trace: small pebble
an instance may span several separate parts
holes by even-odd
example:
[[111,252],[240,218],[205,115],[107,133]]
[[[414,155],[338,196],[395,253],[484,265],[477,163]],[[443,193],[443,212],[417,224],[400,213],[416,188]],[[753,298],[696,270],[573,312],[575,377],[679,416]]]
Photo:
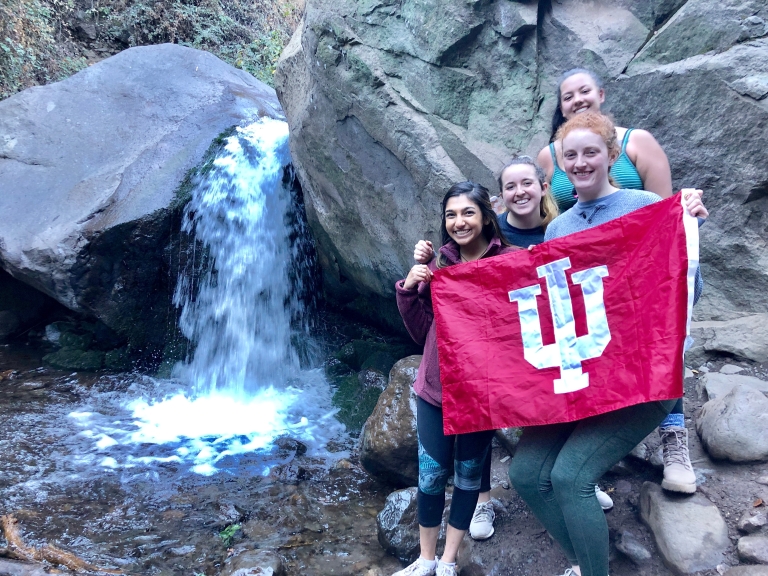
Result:
[[703,366],[699,367],[698,371],[702,373],[706,373],[710,372],[710,369],[705,365],[701,365]]

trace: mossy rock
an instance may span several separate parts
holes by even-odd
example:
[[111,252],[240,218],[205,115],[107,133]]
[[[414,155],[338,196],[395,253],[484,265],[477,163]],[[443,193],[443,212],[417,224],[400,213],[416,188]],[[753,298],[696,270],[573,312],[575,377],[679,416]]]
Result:
[[68,331],[62,331],[58,343],[63,349],[67,348],[85,351],[89,348],[93,340],[93,334],[89,332],[79,333]]
[[48,365],[55,368],[70,370],[87,371],[95,371],[101,369],[104,364],[105,356],[105,352],[95,351],[86,351],[68,347],[64,347],[59,350],[43,357],[43,362]]
[[121,347],[123,348],[118,348],[105,353],[104,360],[104,367],[111,370],[120,371],[126,371],[132,369],[132,363],[129,351],[127,347]]
[[401,344],[391,344],[369,340],[353,340],[338,351],[333,357],[346,364],[355,371],[372,367],[387,374],[396,361],[403,357],[409,355],[409,347]]
[[336,390],[333,396],[332,402],[339,410],[336,416],[340,422],[344,424],[351,435],[358,436],[365,422],[375,407],[382,390],[375,387],[364,388],[361,384],[357,373],[353,373],[335,380]]

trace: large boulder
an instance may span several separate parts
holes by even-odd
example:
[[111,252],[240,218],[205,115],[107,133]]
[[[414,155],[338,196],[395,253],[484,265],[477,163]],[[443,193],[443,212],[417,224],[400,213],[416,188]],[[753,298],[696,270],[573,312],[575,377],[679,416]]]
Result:
[[416,486],[418,482],[418,443],[416,429],[416,398],[413,388],[421,356],[409,356],[396,363],[391,369],[387,388],[381,394],[371,416],[367,420],[361,435],[360,448],[360,462],[369,473],[383,480],[398,486]]
[[[393,280],[403,276],[412,263],[412,246],[420,237],[438,241],[439,202],[449,185],[470,178],[494,190],[495,176],[506,160],[519,152],[534,154],[547,142],[558,74],[576,65],[587,65],[606,77],[607,108],[622,125],[650,129],[668,152],[675,186],[703,187],[712,216],[702,230],[702,266],[708,286],[697,312],[699,319],[731,319],[747,312],[768,313],[768,269],[764,264],[768,218],[768,165],[763,160],[765,126],[768,121],[768,40],[764,26],[768,9],[761,0],[655,0],[651,2],[592,0],[525,2],[459,0],[308,0],[304,19],[278,64],[275,82],[291,128],[291,153],[307,199],[308,219],[317,239],[327,295],[395,325],[398,320],[393,307]],[[367,310],[359,303],[366,296]]]
[[201,164],[213,141],[226,130],[264,115],[276,118],[283,117],[273,90],[249,75],[205,52],[171,44],[128,49],[61,82],[28,89],[0,103],[0,265],[15,277],[50,296],[72,310],[100,319],[110,328],[130,338],[135,347],[159,347],[168,325],[173,290],[180,266],[179,233],[181,211],[188,197],[190,171]]
[[694,344],[686,354],[686,360],[696,365],[706,359],[708,355],[728,355],[759,362],[768,362],[768,313],[750,315],[735,319],[724,321],[715,321],[693,322],[691,328]]
[[735,462],[768,461],[768,398],[750,386],[738,384],[730,392],[706,403],[696,419],[696,429],[706,450],[713,458],[729,460]]
[[642,486],[640,500],[640,512],[642,520],[647,524],[653,534],[659,552],[667,565],[677,574],[691,574],[706,570],[712,570],[722,563],[725,553],[731,544],[728,535],[728,528],[717,507],[699,493],[689,496],[672,495],[664,492],[659,485],[646,481]]

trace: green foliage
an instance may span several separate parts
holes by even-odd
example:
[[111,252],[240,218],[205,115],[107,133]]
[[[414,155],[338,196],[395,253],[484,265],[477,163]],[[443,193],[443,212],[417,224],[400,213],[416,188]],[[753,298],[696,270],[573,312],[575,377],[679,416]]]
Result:
[[235,535],[241,528],[241,524],[234,524],[228,526],[223,530],[219,534],[219,538],[220,537],[225,546],[229,546],[231,543]]
[[292,27],[299,15],[293,0],[280,0],[268,3],[242,0],[173,0],[161,2],[150,0],[123,4],[118,0],[104,20],[112,35],[118,37],[125,29],[130,29],[130,45],[144,45],[168,42],[181,44],[211,52],[234,66],[247,71],[269,85],[273,85],[273,76],[276,63],[284,46],[289,40]]

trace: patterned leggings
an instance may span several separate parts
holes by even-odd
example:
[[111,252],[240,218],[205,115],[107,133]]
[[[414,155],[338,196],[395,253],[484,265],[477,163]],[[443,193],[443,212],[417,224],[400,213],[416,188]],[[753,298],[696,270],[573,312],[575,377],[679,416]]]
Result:
[[419,525],[426,527],[435,527],[440,525],[445,504],[445,489],[452,472],[454,477],[454,488],[448,524],[459,530],[468,530],[480,490],[483,465],[493,436],[494,430],[464,434],[448,435],[443,434],[443,420],[442,409],[417,397],[417,427],[419,442],[419,484],[417,497]]

